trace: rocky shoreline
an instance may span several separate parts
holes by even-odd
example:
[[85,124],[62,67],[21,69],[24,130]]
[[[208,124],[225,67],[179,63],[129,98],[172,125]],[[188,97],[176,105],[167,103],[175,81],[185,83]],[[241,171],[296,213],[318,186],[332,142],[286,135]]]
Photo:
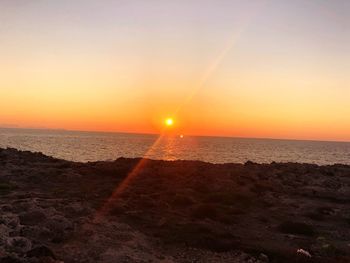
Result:
[[250,162],[243,164],[213,164],[196,161],[162,161],[120,158],[112,162],[75,163],[46,156],[40,153],[25,152],[14,149],[0,149],[0,262],[66,262],[234,262],[350,262],[350,166],[340,165],[321,166],[310,164],[285,163],[258,164]]

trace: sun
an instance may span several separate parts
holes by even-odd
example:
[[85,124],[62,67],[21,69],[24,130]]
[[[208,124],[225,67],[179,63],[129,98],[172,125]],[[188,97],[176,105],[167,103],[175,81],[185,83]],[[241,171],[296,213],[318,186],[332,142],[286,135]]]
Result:
[[165,121],[166,126],[170,127],[171,126],[174,124],[174,120],[171,118],[167,118]]

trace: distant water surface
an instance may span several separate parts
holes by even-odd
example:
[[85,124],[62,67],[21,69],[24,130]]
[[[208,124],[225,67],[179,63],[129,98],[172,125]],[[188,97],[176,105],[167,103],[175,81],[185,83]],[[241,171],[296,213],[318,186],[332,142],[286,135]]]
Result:
[[84,162],[102,160],[113,160],[119,157],[146,157],[155,159],[174,160],[178,159],[191,160],[198,160],[216,163],[223,163],[232,162],[241,163],[249,160],[260,163],[281,162],[298,162],[322,164],[330,164],[337,163],[350,164],[350,142],[330,142],[260,139],[231,138],[215,137],[162,137],[160,140],[158,135],[127,134],[123,133],[110,133],[40,130],[18,129],[0,129],[0,148],[12,147],[23,150],[42,152],[47,155],[68,160]]

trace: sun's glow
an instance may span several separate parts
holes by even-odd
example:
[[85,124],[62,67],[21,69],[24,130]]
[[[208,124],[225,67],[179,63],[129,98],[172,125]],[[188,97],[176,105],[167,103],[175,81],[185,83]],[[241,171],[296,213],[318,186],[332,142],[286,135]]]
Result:
[[174,124],[174,120],[171,118],[167,118],[165,121],[166,126],[170,127],[171,126]]

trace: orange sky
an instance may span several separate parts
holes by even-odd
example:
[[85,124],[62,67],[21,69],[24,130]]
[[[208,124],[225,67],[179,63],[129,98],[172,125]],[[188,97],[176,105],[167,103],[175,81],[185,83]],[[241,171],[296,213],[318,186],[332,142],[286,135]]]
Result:
[[151,3],[130,2],[119,5],[110,1],[105,5],[99,5],[93,1],[78,2],[61,1],[47,5],[39,1],[16,4],[11,1],[0,2],[0,44],[0,126],[7,126],[82,130],[157,133],[163,129],[164,119],[171,116],[175,121],[173,129],[176,133],[202,135],[337,140],[350,141],[350,33],[349,4],[345,1],[335,1],[331,3],[324,1],[294,1],[252,1],[246,4],[232,1],[223,1],[224,5],[219,5],[213,1],[192,1],[185,2],[155,1]]

